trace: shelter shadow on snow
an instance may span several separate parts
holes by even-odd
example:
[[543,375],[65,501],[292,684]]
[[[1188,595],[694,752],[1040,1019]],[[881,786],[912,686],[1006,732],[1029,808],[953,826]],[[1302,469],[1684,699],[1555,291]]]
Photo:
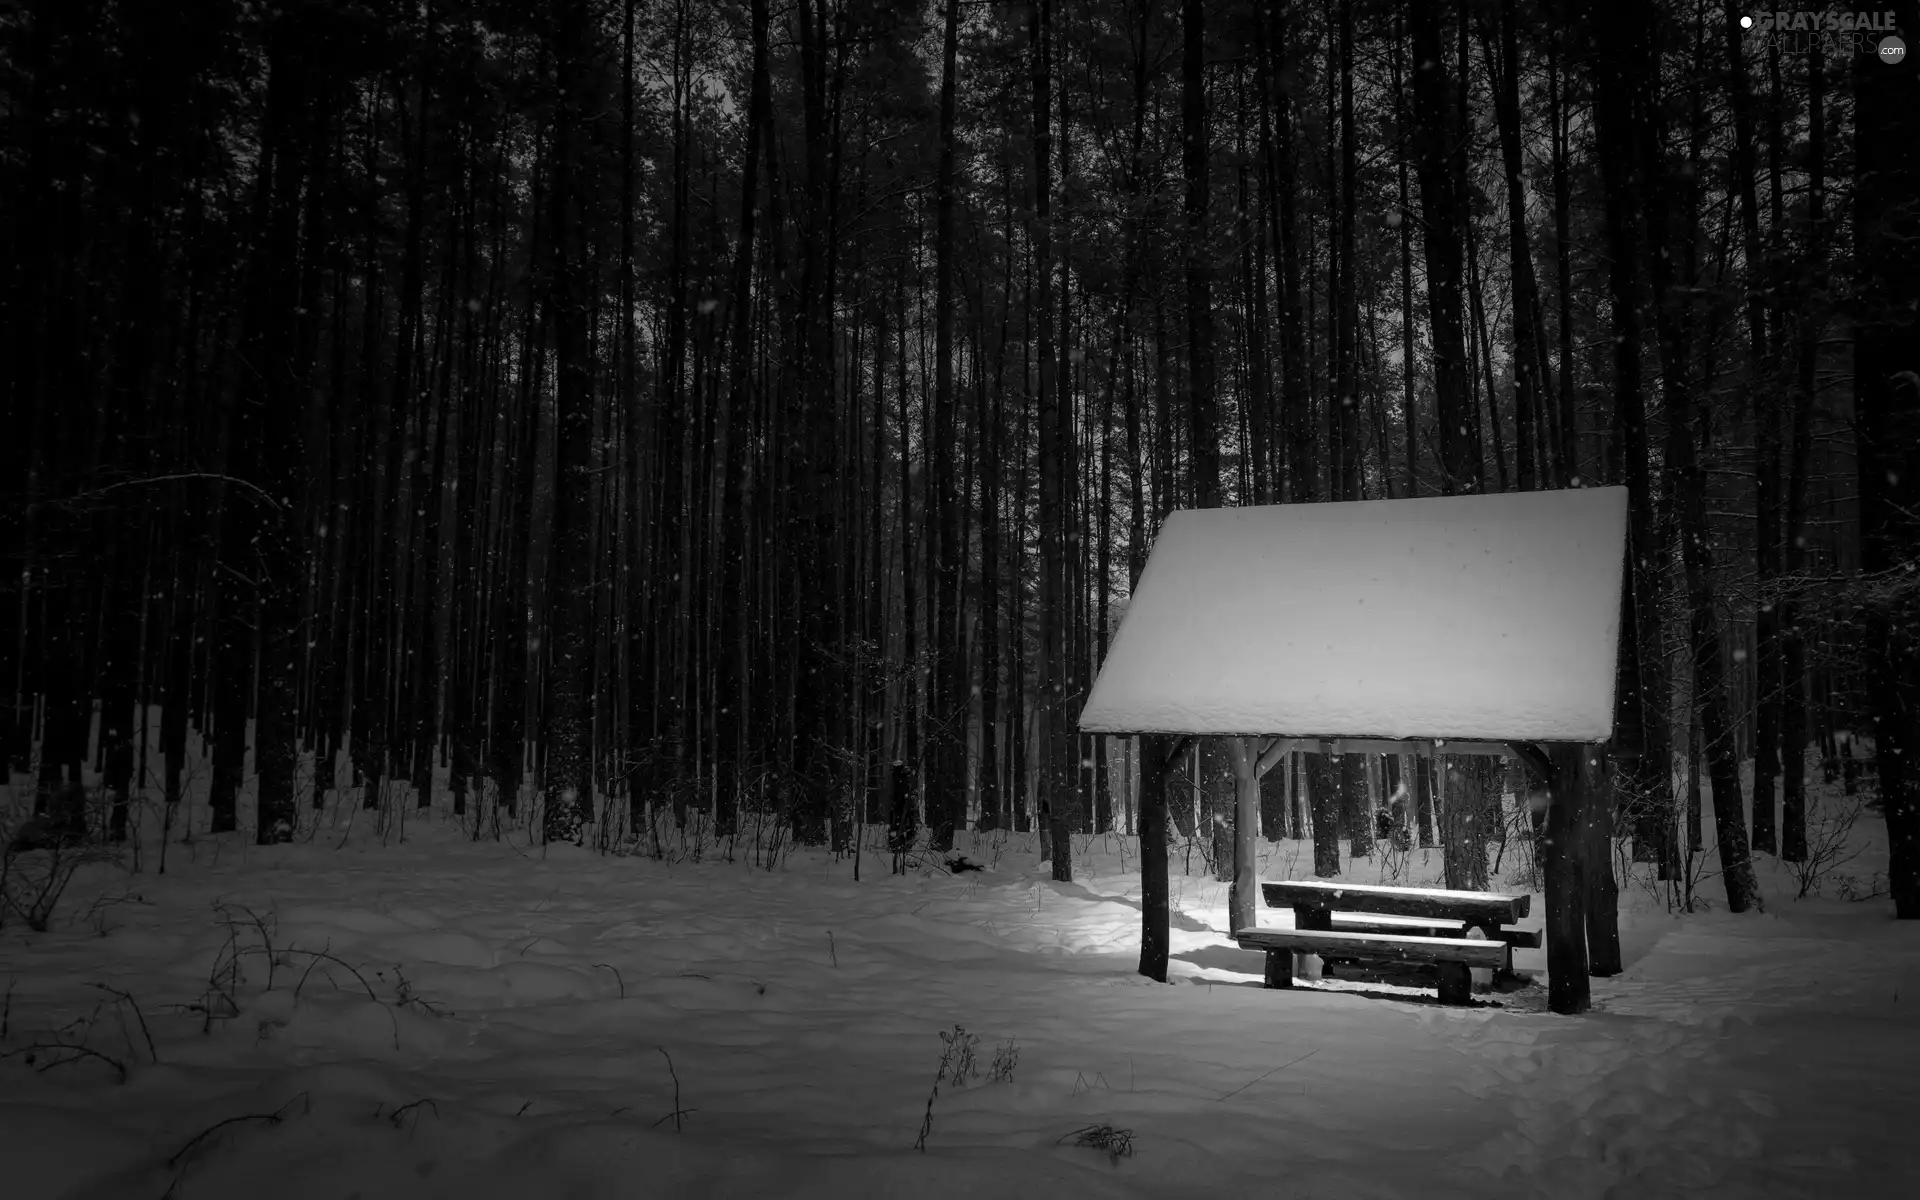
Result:
[[1256,983],[1264,970],[1263,956],[1260,952],[1243,950],[1231,946],[1214,945],[1199,947],[1174,953],[1170,957],[1202,968],[1240,972],[1255,977]]
[[[1096,893],[1086,886],[1076,882],[1048,881],[1057,895],[1095,902],[1119,903],[1138,911],[1142,906],[1139,898],[1122,895],[1107,895]],[[1183,912],[1174,911],[1169,919],[1172,927],[1186,932],[1197,933],[1214,932],[1213,927]]]

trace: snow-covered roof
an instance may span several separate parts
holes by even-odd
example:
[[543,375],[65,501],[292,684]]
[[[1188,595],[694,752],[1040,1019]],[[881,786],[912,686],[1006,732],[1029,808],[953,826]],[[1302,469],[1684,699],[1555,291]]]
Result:
[[1178,511],[1166,519],[1079,719],[1085,732],[1214,734],[1596,742],[1610,738],[1627,522],[1626,489],[1612,488]]

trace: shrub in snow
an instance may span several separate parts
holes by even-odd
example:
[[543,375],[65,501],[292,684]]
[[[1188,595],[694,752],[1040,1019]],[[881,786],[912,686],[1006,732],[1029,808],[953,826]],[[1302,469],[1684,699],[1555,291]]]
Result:
[[17,812],[0,813],[0,928],[10,913],[17,914],[35,932],[45,932],[56,908],[75,874],[89,863],[118,862],[118,851],[91,842],[88,832],[85,792],[76,786],[64,788],[50,800],[42,814],[21,819]]
[[1790,864],[1797,887],[1796,899],[1818,894],[1824,882],[1835,870],[1858,856],[1861,848],[1852,841],[1853,828],[1867,805],[1859,795],[1834,797],[1826,787],[1811,790],[1807,798],[1806,823],[1806,855],[1803,861]]
[[970,1034],[957,1023],[951,1032],[943,1030],[939,1033],[943,1046],[940,1063],[930,1093],[915,1147],[924,1153],[926,1140],[931,1131],[934,1105],[942,1082],[949,1081],[958,1087],[964,1087],[968,1079],[978,1075],[976,1056],[979,1040],[977,1035]]

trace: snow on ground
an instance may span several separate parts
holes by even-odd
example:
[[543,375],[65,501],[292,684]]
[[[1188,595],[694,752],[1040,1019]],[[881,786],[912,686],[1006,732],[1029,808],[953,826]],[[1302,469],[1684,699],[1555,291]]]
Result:
[[[1539,986],[1447,1010],[1426,993],[1347,980],[1281,994],[1259,988],[1260,958],[1225,939],[1225,887],[1174,862],[1173,986],[1136,976],[1139,876],[1130,843],[1082,838],[1073,884],[1052,883],[1028,836],[985,836],[968,850],[988,871],[887,876],[883,857],[853,864],[802,851],[772,873],[737,862],[678,863],[460,839],[450,826],[421,822],[400,846],[370,839],[262,848],[212,838],[174,849],[165,877],[100,868],[78,880],[53,932],[0,931],[0,987],[10,989],[2,1053],[61,1042],[95,1049],[128,1069],[48,1048],[0,1061],[0,1178],[9,1199],[150,1197],[672,1197],[1217,1196],[1231,1187],[1299,1197],[1907,1196],[1920,1169],[1911,1121],[1920,1108],[1920,936],[1892,922],[1887,901],[1794,900],[1782,876],[1767,875],[1769,913],[1672,915],[1639,883],[1623,890],[1626,974],[1594,983],[1597,1011],[1582,1019],[1547,1015]],[[923,1155],[915,1149],[944,1042],[956,1024],[977,1038],[978,1077],[940,1086]],[[1270,877],[1307,874],[1309,846],[1263,843]],[[1075,1144],[1075,1131],[1105,1124],[1131,1134],[1130,1157]],[[1010,1041],[1019,1053],[1010,1081],[989,1081],[991,1059]],[[1429,882],[1439,869],[1416,851],[1404,881]],[[1374,881],[1382,866],[1362,860],[1345,877]],[[1544,954],[1526,952],[1518,966],[1544,975]]]

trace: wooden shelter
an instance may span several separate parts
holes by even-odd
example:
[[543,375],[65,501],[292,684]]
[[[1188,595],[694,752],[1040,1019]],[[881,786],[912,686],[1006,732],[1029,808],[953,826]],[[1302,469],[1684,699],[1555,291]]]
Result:
[[1224,737],[1237,782],[1233,927],[1253,925],[1259,778],[1291,751],[1498,754],[1522,758],[1549,788],[1546,925],[1552,998],[1555,1011],[1579,1011],[1586,1006],[1586,949],[1580,862],[1586,796],[1599,776],[1600,746],[1613,736],[1627,537],[1627,491],[1613,488],[1180,511],[1165,521],[1079,719],[1082,732],[1142,736],[1143,972],[1164,980],[1167,948],[1165,781],[1171,762],[1198,736]]

